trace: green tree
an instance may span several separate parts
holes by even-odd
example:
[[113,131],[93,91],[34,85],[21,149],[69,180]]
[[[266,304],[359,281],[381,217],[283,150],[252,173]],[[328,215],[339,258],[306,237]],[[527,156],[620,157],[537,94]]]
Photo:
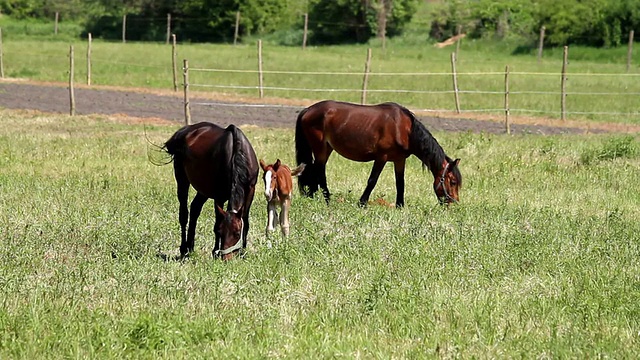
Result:
[[411,18],[417,7],[419,0],[396,0],[392,1],[374,0],[311,0],[309,4],[309,27],[312,41],[316,43],[334,43],[365,42],[378,33],[378,28],[380,23],[379,12],[384,10],[386,18],[386,35],[391,36],[399,35]]

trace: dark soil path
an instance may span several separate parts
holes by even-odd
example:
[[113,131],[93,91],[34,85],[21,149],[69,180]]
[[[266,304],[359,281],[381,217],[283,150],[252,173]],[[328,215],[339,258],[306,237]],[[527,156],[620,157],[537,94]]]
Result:
[[[148,91],[119,90],[100,88],[90,88],[82,87],[75,89],[76,113],[80,115],[98,114],[121,115],[132,117],[165,119],[179,123],[184,122],[184,111],[182,97],[174,93],[161,94]],[[191,104],[192,122],[210,121],[223,126],[230,124],[242,125],[247,124],[263,127],[293,128],[298,112],[304,107],[300,105],[279,105],[251,104],[237,100],[229,101],[208,100],[206,95],[195,95],[190,98]],[[3,80],[0,84],[0,108],[36,110],[46,112],[68,114],[70,101],[67,87],[60,84],[41,84]],[[497,133],[504,133],[504,125],[494,121],[435,117],[418,115],[421,121],[432,131],[463,131]],[[513,124],[511,128],[513,133],[558,134],[563,133],[584,133],[586,129],[578,127],[565,127],[531,124]],[[590,132],[607,132],[607,130],[591,128]]]

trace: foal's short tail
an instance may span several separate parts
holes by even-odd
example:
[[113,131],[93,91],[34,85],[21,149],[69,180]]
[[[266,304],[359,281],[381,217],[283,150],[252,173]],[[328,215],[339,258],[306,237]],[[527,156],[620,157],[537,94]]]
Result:
[[295,137],[296,159],[297,165],[306,164],[306,170],[298,176],[298,186],[301,194],[307,196],[313,196],[313,193],[318,189],[318,184],[315,175],[312,150],[304,134],[302,127],[302,118],[307,111],[306,108],[299,113],[296,123]]

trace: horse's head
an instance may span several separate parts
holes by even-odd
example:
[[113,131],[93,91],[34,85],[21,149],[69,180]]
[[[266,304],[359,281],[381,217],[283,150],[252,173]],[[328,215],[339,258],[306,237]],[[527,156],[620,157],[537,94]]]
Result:
[[277,172],[280,167],[281,163],[279,158],[274,164],[267,165],[261,158],[260,165],[263,170],[263,179],[265,186],[265,191],[264,193],[267,201],[271,201],[273,198],[276,191],[277,181]]
[[243,249],[244,241],[243,237],[244,223],[242,216],[242,207],[237,210],[224,211],[224,210],[216,204],[216,210],[222,217],[222,221],[219,227],[220,237],[221,237],[219,250],[214,253],[216,257],[220,256],[224,260],[230,260],[234,255],[239,253]]
[[434,182],[433,187],[440,204],[447,204],[460,201],[458,192],[462,182],[462,178],[458,166],[460,159],[451,160],[448,158],[443,161],[441,170],[438,173],[434,178]]

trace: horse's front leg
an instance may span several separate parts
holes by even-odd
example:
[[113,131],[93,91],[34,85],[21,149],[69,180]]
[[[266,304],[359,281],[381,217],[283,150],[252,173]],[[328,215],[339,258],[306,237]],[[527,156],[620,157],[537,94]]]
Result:
[[[212,251],[213,258],[219,257],[218,252],[221,248],[221,242],[222,238],[220,229],[222,223],[224,219],[224,215],[219,212],[216,209],[215,214],[214,235],[215,237],[214,247]],[[216,207],[222,208],[225,204],[216,202]]]
[[267,222],[267,226],[265,232],[266,235],[268,236],[270,232],[275,230],[275,227],[278,220],[278,216],[276,207],[275,202],[271,201],[267,203],[267,211],[268,215]]
[[371,193],[377,183],[378,180],[381,173],[384,168],[386,161],[379,160],[375,160],[368,180],[367,185],[359,201],[359,206],[365,206],[369,199]]
[[204,204],[208,199],[207,197],[199,193],[198,192],[191,203],[191,212],[189,222],[188,232],[187,237],[187,241],[181,245],[181,253],[183,256],[190,252],[194,251],[195,235],[197,222]]
[[281,230],[283,237],[287,237],[289,234],[289,230],[290,226],[289,221],[289,211],[291,203],[291,202],[290,198],[287,198],[282,202],[281,207],[282,207],[280,219],[280,224]]
[[396,200],[396,208],[400,208],[404,206],[404,198],[405,180],[404,175],[406,159],[402,159],[394,162],[394,166],[396,186],[397,193]]

